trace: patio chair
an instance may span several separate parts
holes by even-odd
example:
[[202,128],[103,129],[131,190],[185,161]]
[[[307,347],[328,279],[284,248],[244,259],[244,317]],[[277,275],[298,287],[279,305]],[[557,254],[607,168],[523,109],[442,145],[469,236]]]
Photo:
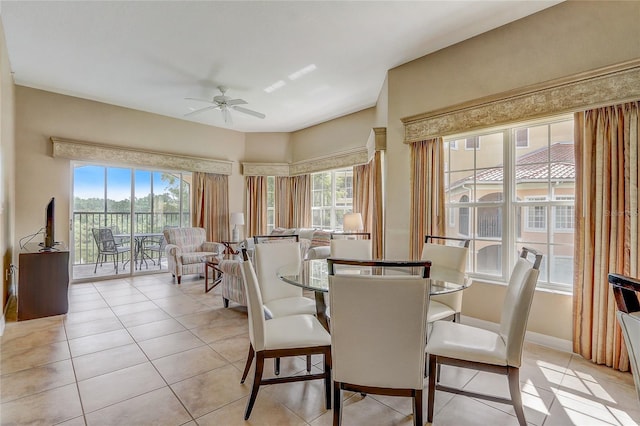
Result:
[[130,252],[130,246],[122,245],[117,244],[111,228],[92,228],[92,234],[98,250],[98,252],[94,269],[94,275],[97,271],[98,262],[102,266],[103,262],[106,261],[108,256],[112,257],[116,275],[118,272],[118,264],[120,260],[120,255],[122,255],[122,259],[124,262],[124,254]]

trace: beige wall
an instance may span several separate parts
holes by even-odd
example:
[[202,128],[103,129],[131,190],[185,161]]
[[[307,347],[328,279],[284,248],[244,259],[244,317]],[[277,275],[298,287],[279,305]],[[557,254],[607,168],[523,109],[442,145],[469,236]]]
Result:
[[247,133],[245,136],[245,156],[243,161],[259,163],[263,162],[280,163],[284,163],[289,162],[291,157],[290,146],[290,133]]
[[332,120],[328,122],[291,133],[291,143],[292,161],[294,162],[323,157],[336,153],[366,147],[372,128],[375,127],[376,113],[376,108],[371,108]]
[[13,244],[15,237],[13,224],[15,219],[15,190],[14,185],[15,153],[14,130],[14,88],[12,75],[6,47],[6,42],[2,25],[0,21],[0,174],[2,181],[0,188],[0,251],[2,259],[2,308],[6,304],[10,282],[6,278],[5,272],[11,264],[15,264]]
[[152,114],[24,87],[16,86],[16,169],[15,173],[16,203],[15,239],[34,233],[43,226],[45,206],[50,197],[56,196],[56,238],[65,242],[69,242],[69,214],[71,190],[71,173],[70,160],[52,157],[51,136],[141,149],[234,161],[232,174],[229,178],[230,211],[243,211],[244,182],[239,171],[239,161],[243,160],[245,149],[245,134],[229,130],[212,127]]

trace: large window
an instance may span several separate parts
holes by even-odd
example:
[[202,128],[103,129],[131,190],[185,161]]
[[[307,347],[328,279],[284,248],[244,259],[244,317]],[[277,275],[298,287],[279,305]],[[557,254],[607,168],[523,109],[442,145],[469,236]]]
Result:
[[352,211],[353,199],[353,172],[352,168],[346,168],[312,174],[312,227],[320,229],[342,230],[343,215]]
[[[571,117],[560,118],[456,136],[445,140],[445,199],[448,216],[458,218],[458,221],[448,221],[447,235],[468,237],[472,240],[469,270],[475,276],[502,281],[507,279],[517,259],[517,252],[524,245],[542,252],[544,256],[539,281],[540,286],[571,291],[572,285],[575,179],[575,167],[573,137],[573,121]],[[461,141],[465,142],[465,150],[454,149]]]
[[271,233],[275,226],[275,176],[266,176],[267,190],[267,234]]
[[[72,227],[73,231],[72,264],[73,279],[109,275],[115,273],[115,268],[95,268],[97,256],[97,244],[93,235],[93,228],[110,228],[117,239],[125,240],[132,235],[149,234],[161,234],[166,227],[188,226],[191,222],[190,202],[191,173],[153,170],[135,169],[86,164],[75,164],[73,170],[73,202]],[[128,261],[132,256],[126,257],[120,270],[128,270],[131,266]],[[135,244],[131,244],[131,249],[136,249]],[[133,265],[134,272],[137,267],[142,265]]]

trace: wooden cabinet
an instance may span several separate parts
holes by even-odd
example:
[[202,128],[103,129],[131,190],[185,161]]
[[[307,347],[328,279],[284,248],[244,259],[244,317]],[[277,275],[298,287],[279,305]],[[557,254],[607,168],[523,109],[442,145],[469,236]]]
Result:
[[19,263],[17,299],[18,303],[17,314],[18,321],[63,314],[67,313],[68,309],[69,259],[69,250],[63,246],[58,246],[56,251],[38,252],[39,247],[34,246],[19,255]]

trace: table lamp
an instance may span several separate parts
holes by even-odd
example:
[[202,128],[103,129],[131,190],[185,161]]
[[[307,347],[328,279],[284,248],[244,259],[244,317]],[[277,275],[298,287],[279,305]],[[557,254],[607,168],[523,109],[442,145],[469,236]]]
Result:
[[343,232],[357,232],[362,231],[364,227],[361,213],[346,213],[343,218]]
[[237,226],[240,225],[244,225],[245,221],[244,220],[244,213],[242,212],[232,212],[230,218],[230,223],[234,226],[232,230],[232,241],[234,242],[238,242],[239,240],[239,232]]

